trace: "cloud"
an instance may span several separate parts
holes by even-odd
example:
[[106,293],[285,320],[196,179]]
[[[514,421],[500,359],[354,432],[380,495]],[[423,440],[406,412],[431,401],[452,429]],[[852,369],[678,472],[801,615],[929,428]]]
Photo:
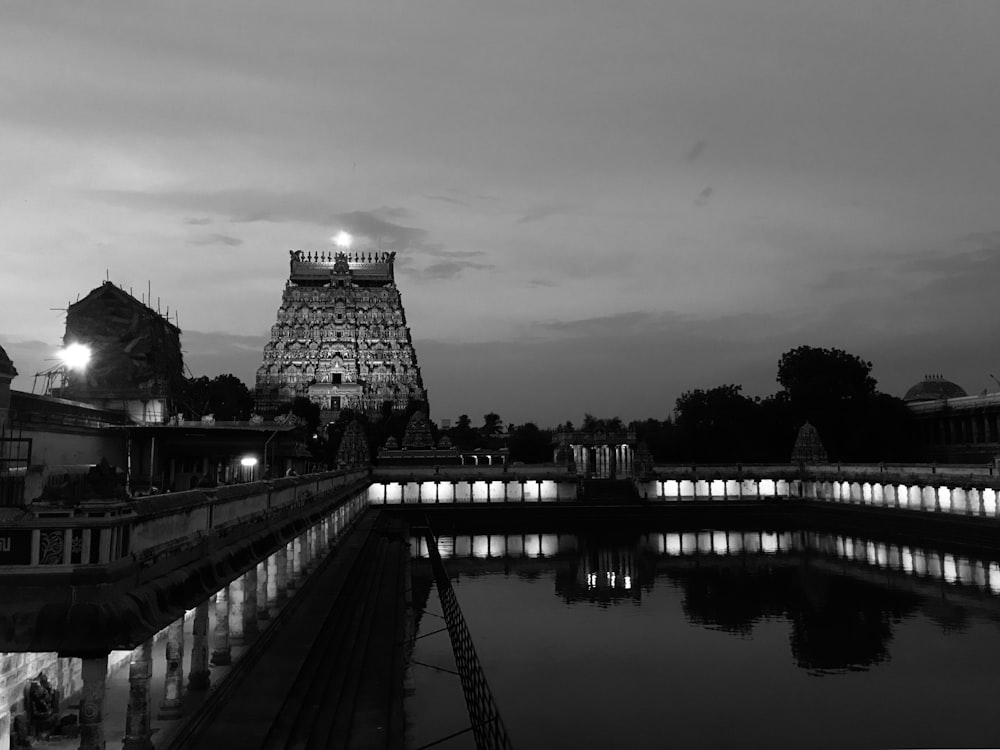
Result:
[[371,211],[359,210],[345,213],[336,214],[334,218],[344,229],[354,235],[366,237],[386,250],[401,250],[422,246],[426,241],[429,232],[420,228],[406,226],[389,221],[381,216],[379,210]]
[[475,251],[448,250],[440,245],[427,244],[421,247],[419,251],[424,254],[436,257],[461,258],[468,258],[486,255],[485,251],[473,250]]
[[436,195],[427,194],[424,197],[430,200],[458,205],[468,205],[464,202],[455,198],[443,195]]
[[212,245],[223,245],[231,247],[237,247],[244,244],[242,239],[228,235],[217,233],[216,233],[188,239],[187,243],[191,245],[205,246]]
[[696,161],[704,151],[707,146],[707,141],[703,139],[696,142],[684,156],[685,161],[692,162]]
[[710,187],[705,187],[699,194],[695,200],[695,205],[702,207],[706,206],[708,204],[709,200],[714,193],[714,189]]
[[564,213],[569,210],[568,207],[551,205],[539,205],[531,208],[517,220],[517,224],[523,224],[537,222],[558,214]]
[[210,224],[212,221],[212,219],[207,217],[186,217],[183,222],[183,223],[187,225],[202,226]]
[[113,204],[137,208],[153,209],[164,208],[177,210],[206,212],[223,217],[234,223],[273,222],[301,222],[330,226],[338,214],[327,200],[310,191],[273,191],[254,189],[222,189],[209,191],[197,190],[114,190],[92,191],[89,195]]
[[39,340],[23,339],[14,334],[0,333],[0,343],[14,364],[18,374],[13,380],[12,387],[18,390],[31,391],[34,385],[34,375],[60,364],[55,354],[62,342],[58,340],[47,343]]
[[416,271],[416,275],[421,278],[428,279],[450,279],[469,269],[478,270],[483,270],[494,269],[493,265],[480,263],[466,260],[446,260],[437,262]]

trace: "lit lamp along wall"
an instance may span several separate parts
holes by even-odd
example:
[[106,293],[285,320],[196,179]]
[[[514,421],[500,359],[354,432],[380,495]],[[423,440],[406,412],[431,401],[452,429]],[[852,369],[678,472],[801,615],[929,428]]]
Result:
[[240,459],[240,482],[250,482],[254,481],[255,477],[256,468],[258,464],[258,459],[254,456],[245,456]]

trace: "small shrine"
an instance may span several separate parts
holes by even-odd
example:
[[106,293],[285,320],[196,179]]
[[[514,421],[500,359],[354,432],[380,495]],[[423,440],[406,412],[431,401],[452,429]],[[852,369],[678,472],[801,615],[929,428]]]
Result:
[[799,430],[791,455],[791,463],[796,464],[815,464],[828,462],[828,456],[817,429],[810,423],[806,421]]

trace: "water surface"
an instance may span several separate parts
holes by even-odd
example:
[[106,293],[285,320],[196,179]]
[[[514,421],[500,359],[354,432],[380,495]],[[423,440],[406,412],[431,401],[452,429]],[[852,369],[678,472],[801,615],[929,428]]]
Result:
[[[994,716],[1000,677],[1000,565],[987,558],[830,534],[690,529],[609,537],[602,533],[441,537],[440,548],[505,725],[516,747],[744,748],[1000,746],[1000,726]],[[408,743],[413,749],[469,726],[458,677],[425,665],[455,669],[448,635],[441,632],[417,639],[408,671]],[[418,636],[441,628],[440,607],[424,561],[414,561],[415,603],[428,611],[419,619]],[[474,747],[468,733],[438,747]]]

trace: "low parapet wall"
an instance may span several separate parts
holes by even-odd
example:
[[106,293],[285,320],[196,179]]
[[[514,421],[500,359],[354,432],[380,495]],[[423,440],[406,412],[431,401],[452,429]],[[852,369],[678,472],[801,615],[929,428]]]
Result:
[[379,472],[374,476],[368,490],[368,501],[374,505],[414,504],[494,503],[572,502],[578,499],[578,481],[574,475],[553,472],[550,467],[549,472],[526,474],[510,472],[506,473],[463,472],[451,478],[429,473],[422,475],[412,473],[405,477],[392,478]]
[[[146,498],[122,510],[101,506],[109,515],[89,518],[86,505],[61,518],[26,518],[0,527],[0,541],[22,531],[35,539],[30,549],[37,563],[0,567],[0,642],[10,651],[58,651],[62,656],[134,646],[317,524],[331,522],[336,531],[352,521],[367,507],[368,470],[306,475],[299,478]],[[99,550],[98,559],[80,563],[91,549]]]
[[38,506],[35,513],[25,513],[20,518],[0,524],[0,574],[84,571],[89,568],[112,566],[123,561],[140,562],[195,543],[213,535],[224,535],[239,527],[273,521],[285,514],[308,512],[310,504],[322,502],[341,491],[362,486],[368,482],[369,469],[331,472],[246,484],[199,489],[126,501],[87,501],[74,506]]
[[646,500],[667,502],[694,500],[723,501],[735,500],[794,499],[963,516],[1000,520],[1000,477],[983,466],[959,466],[939,467],[931,465],[832,465],[657,466],[649,475],[635,481],[640,497]]

